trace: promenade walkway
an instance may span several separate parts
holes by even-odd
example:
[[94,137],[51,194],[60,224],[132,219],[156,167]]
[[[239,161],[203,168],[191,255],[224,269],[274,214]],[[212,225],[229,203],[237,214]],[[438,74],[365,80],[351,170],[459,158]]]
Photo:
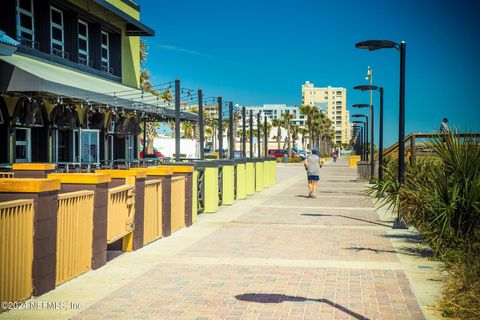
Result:
[[363,194],[366,185],[355,182],[355,169],[348,168],[344,158],[337,163],[327,164],[322,170],[318,199],[307,199],[306,176],[302,165],[278,165],[278,184],[230,207],[222,207],[217,214],[200,216],[196,224],[135,252],[124,254],[112,260],[104,267],[79,277],[32,301],[57,302],[65,304],[66,308],[48,308],[44,306],[38,310],[19,310],[1,314],[0,318],[15,319],[242,319],[431,319],[438,317],[429,307],[439,293],[436,269],[437,264],[421,256],[427,252],[419,250],[419,238],[411,231],[391,229],[391,217],[376,209],[373,202]]

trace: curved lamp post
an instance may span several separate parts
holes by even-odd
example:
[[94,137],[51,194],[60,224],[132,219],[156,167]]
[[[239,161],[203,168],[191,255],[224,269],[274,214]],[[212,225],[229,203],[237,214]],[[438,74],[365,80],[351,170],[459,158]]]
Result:
[[378,177],[380,181],[383,180],[383,111],[384,93],[384,89],[382,86],[378,87],[374,85],[360,85],[354,87],[354,90],[367,91],[379,91],[380,95],[379,128],[379,162]]
[[363,143],[363,126],[357,125],[353,125],[352,127],[354,131],[356,151],[356,153],[360,153],[360,154],[363,159],[362,149]]
[[355,46],[356,48],[363,49],[367,49],[370,51],[381,49],[397,49],[400,53],[400,77],[399,100],[399,127],[398,142],[399,146],[398,165],[398,179],[401,184],[404,181],[405,153],[404,139],[405,135],[405,67],[406,45],[404,41],[398,43],[388,40],[368,40],[359,42]]
[[356,120],[351,123],[360,124],[364,125],[363,126],[362,131],[362,140],[361,153],[361,157],[362,161],[366,161],[366,157],[365,150],[366,150],[367,138],[368,130],[366,130],[367,126],[365,121]]
[[365,121],[366,125],[364,129],[365,137],[365,152],[364,150],[365,155],[364,159],[365,161],[369,161],[368,148],[369,143],[371,140],[369,137],[368,128],[369,130],[369,119],[368,115],[360,114],[355,114],[351,116],[354,118],[365,118]]
[[[374,174],[375,163],[374,156],[374,107],[372,103],[371,105],[365,104],[355,104],[351,106],[354,108],[369,108],[370,112],[370,182],[373,182]],[[367,117],[367,121],[368,123],[368,119]]]

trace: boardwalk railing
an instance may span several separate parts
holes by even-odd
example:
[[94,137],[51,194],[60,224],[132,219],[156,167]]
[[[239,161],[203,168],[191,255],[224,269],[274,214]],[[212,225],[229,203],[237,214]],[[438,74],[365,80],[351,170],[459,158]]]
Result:
[[17,301],[29,298],[32,292],[32,273],[33,251],[33,230],[34,204],[34,200],[15,200],[0,203],[0,302]]
[[132,233],[134,226],[135,201],[134,196],[134,185],[123,185],[121,186],[115,187],[108,190],[107,238],[107,243],[112,243],[128,234]]
[[94,195],[94,191],[78,191],[58,195],[57,234],[56,285],[61,284],[91,269],[92,253],[93,223]]
[[[410,161],[411,164],[414,164],[418,156],[435,155],[429,146],[428,141],[440,138],[438,134],[426,133],[411,133],[404,138],[405,149],[405,159]],[[383,151],[383,157],[389,156],[398,159],[398,147],[399,145],[398,142]],[[455,137],[462,138],[480,138],[480,134],[476,133],[465,133],[463,134],[455,134]],[[378,160],[378,154],[375,159]]]
[[162,235],[162,179],[153,179],[145,182],[145,190],[144,213],[144,234],[143,243],[147,244],[161,237]]
[[14,172],[0,172],[0,179],[3,178],[14,178]]

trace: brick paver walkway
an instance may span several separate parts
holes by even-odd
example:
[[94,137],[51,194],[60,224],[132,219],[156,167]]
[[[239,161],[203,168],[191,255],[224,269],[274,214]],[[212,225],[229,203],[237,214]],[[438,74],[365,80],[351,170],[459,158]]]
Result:
[[[279,165],[279,180],[277,185],[244,201],[240,201],[216,214],[200,217],[199,222],[192,227],[152,244],[137,252],[125,254],[109,263],[105,275],[115,272],[114,263],[133,270],[144,265],[145,269],[133,278],[117,276],[121,286],[100,294],[81,310],[69,314],[75,319],[316,319],[425,319],[388,233],[391,224],[380,219],[370,199],[363,195],[365,185],[355,182],[355,170],[348,168],[343,158],[339,163],[326,165],[322,170],[318,199],[307,199],[304,167],[295,165]],[[65,291],[78,289],[89,290],[82,286],[82,277],[102,280],[94,271],[65,284]],[[114,276],[105,285],[117,281]],[[140,264],[140,259],[146,259],[146,264]]]

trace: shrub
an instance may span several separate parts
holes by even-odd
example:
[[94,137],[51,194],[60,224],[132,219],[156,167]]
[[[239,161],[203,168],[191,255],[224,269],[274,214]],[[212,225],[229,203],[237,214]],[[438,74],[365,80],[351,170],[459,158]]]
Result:
[[438,136],[430,146],[436,156],[417,161],[415,165],[407,165],[405,173],[405,182],[401,185],[397,182],[395,162],[391,161],[386,165],[384,181],[378,182],[367,192],[371,195],[384,198],[384,205],[388,205],[394,212],[399,212],[406,221],[417,229],[424,239],[432,248],[436,256],[444,261],[449,274],[441,304],[444,315],[470,319],[480,319],[480,143],[478,138],[457,138],[454,132],[448,135]]

